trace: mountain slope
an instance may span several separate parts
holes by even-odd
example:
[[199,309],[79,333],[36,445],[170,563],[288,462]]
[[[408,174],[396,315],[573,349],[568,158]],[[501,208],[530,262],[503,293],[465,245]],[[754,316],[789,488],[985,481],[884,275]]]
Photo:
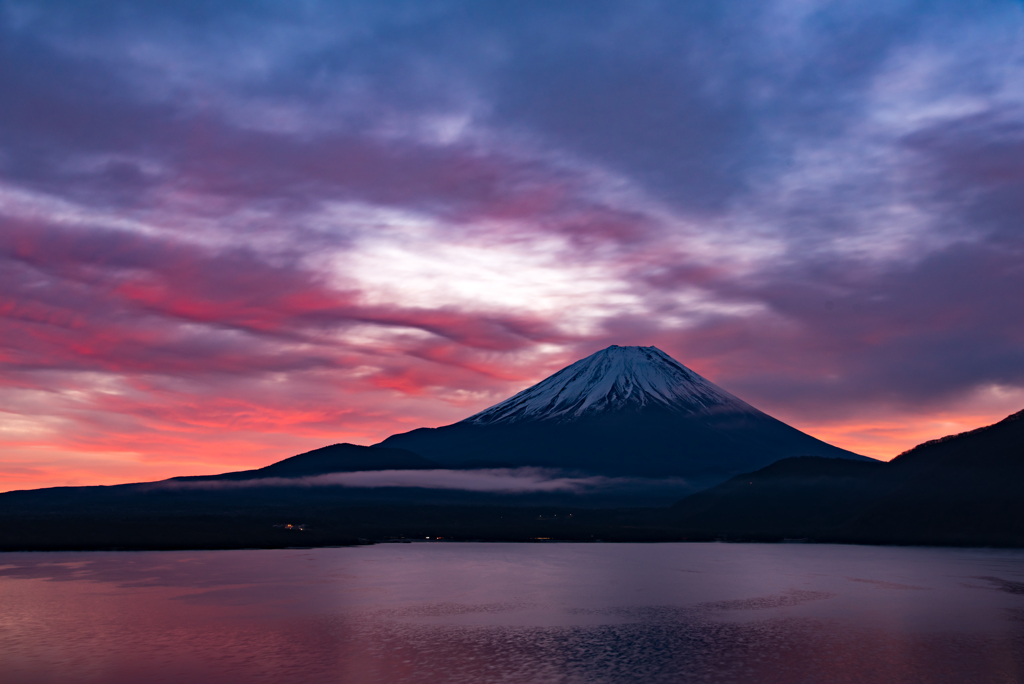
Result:
[[969,432],[924,443],[900,455],[889,464],[889,478],[894,491],[850,522],[847,533],[865,538],[892,541],[909,538],[920,539],[936,543],[965,543],[1018,544],[1024,542],[1024,498],[1019,494],[1024,483],[1024,411],[1020,411],[995,424]]
[[1024,466],[1024,409],[992,425],[926,442],[911,449],[898,456],[891,463],[901,469],[924,469],[931,470],[947,468],[1003,468]]
[[822,541],[881,543],[1024,545],[1024,500],[1019,494],[1024,478],[1024,410],[994,425],[918,445],[888,463],[857,463],[820,459],[789,459],[735,478],[677,503],[669,516],[675,526],[694,533],[740,537],[808,537]]
[[534,466],[569,469],[611,476],[686,478],[692,486],[714,483],[735,474],[756,469],[785,457],[807,455],[869,460],[816,439],[774,419],[711,383],[655,347],[611,347],[577,362],[507,400],[455,424],[435,429],[425,428],[389,437],[377,446],[408,449],[446,467],[497,466]]
[[383,470],[424,470],[440,468],[437,464],[404,449],[375,448],[345,443],[331,445],[291,457],[259,469],[206,476],[188,476],[172,478],[172,482],[252,480],[271,478],[295,478],[316,476],[330,473]]
[[805,538],[830,533],[848,524],[895,487],[884,482],[890,464],[815,457],[795,457],[781,460],[754,472],[738,475],[721,484],[690,496],[674,505],[668,517],[682,529],[706,536],[720,535],[744,538]]

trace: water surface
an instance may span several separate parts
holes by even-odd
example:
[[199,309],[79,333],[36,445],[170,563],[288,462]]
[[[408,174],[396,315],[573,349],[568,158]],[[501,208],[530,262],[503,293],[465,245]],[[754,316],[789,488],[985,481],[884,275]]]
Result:
[[441,542],[307,550],[110,553],[0,553],[0,680],[6,683],[251,682],[727,682],[1024,682],[1024,551],[801,545],[678,544],[458,544]]

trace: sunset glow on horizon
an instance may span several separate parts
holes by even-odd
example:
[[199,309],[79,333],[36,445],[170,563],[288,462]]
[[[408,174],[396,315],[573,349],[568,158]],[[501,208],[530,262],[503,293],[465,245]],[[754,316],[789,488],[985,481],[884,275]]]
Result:
[[259,467],[328,443],[374,444],[395,433],[456,422],[609,345],[653,345],[764,412],[837,446],[887,461],[920,442],[991,424],[1024,406],[1024,8],[1010,1],[976,3],[522,4],[450,3],[180,3],[166,8],[8,1],[0,11],[0,491],[63,485],[110,484]]

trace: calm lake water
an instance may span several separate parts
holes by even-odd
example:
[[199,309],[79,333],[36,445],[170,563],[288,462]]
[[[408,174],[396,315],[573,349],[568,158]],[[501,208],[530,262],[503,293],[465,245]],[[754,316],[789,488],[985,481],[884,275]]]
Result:
[[440,542],[307,550],[193,552],[0,554],[0,680],[6,684],[46,682],[148,683],[155,682],[621,682],[1024,682],[1024,552],[811,545],[665,544],[461,544]]

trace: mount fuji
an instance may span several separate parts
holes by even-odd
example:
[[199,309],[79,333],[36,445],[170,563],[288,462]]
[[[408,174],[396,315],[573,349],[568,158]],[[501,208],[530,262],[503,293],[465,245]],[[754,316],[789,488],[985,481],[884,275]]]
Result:
[[695,373],[656,347],[611,346],[575,363],[506,400],[454,424],[437,428],[423,428],[391,436],[376,446],[406,449],[448,468],[519,467],[529,466],[578,471],[611,477],[684,478],[693,486],[713,484],[737,474],[756,470],[788,456],[812,456],[872,460],[818,440],[762,412]]

